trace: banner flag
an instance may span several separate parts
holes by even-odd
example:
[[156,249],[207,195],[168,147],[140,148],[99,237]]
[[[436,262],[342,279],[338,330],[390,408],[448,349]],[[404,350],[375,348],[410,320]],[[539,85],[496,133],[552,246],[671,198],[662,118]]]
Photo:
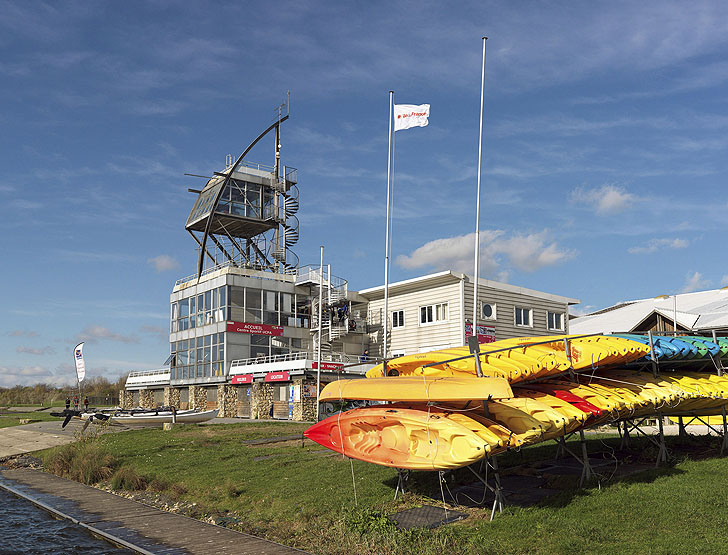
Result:
[[430,112],[430,104],[414,105],[404,104],[398,105],[394,104],[394,131],[407,129],[418,126],[423,127],[428,125],[428,119]]
[[83,381],[85,377],[85,365],[83,355],[83,349],[84,343],[82,342],[77,345],[74,349],[74,354],[75,364],[77,375],[78,381],[79,383]]

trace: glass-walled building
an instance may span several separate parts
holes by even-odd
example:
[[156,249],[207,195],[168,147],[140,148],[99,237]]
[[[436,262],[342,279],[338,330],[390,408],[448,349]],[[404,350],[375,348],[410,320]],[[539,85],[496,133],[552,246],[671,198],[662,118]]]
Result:
[[311,350],[310,318],[311,310],[311,293],[308,286],[296,285],[295,276],[260,272],[230,266],[222,268],[203,277],[200,282],[179,280],[171,296],[170,325],[170,359],[171,379],[172,383],[214,383],[224,381],[232,360],[251,359],[264,359],[268,357]]

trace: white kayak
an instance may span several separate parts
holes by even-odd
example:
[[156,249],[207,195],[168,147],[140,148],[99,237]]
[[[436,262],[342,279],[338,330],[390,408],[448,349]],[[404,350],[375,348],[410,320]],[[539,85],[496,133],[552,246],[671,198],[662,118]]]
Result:
[[176,418],[171,410],[144,410],[137,409],[130,411],[119,411],[102,414],[85,413],[82,418],[91,416],[95,419],[102,420],[108,419],[113,423],[128,425],[160,424],[173,422],[173,418],[177,423],[200,423],[208,421],[216,417],[219,411],[216,409],[204,411],[193,409],[176,411]]

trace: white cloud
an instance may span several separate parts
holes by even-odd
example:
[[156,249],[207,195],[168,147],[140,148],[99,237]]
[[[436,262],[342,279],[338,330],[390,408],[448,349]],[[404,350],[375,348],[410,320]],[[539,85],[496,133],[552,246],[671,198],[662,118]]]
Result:
[[575,189],[571,192],[570,199],[572,203],[585,205],[595,210],[596,214],[601,215],[607,215],[616,214],[624,211],[640,200],[634,194],[627,192],[624,188],[613,185],[603,185],[602,187],[590,189],[579,187]]
[[723,275],[722,279],[721,277],[720,285],[723,286],[724,286],[728,285],[728,275]]
[[180,268],[180,264],[177,260],[170,256],[165,254],[163,254],[156,257],[150,258],[146,261],[154,267],[156,272],[158,273],[175,270]]
[[650,239],[647,244],[643,246],[637,246],[629,248],[628,251],[631,254],[650,254],[662,249],[680,249],[685,248],[689,245],[689,241],[678,238],[673,239]]
[[35,337],[39,334],[37,332],[30,330],[14,330],[7,332],[7,335],[14,337]]
[[38,383],[45,383],[53,385],[64,385],[71,381],[70,379],[59,377],[45,367],[37,366],[0,366],[0,387],[11,387],[17,385],[28,385]]
[[573,257],[575,252],[561,249],[555,242],[547,244],[546,233],[542,232],[525,235],[518,235],[508,239],[496,241],[493,246],[495,252],[504,253],[509,259],[511,264],[520,270],[527,272],[532,272],[542,267],[554,265]]
[[592,305],[578,305],[569,307],[569,314],[575,316],[580,317],[578,316],[583,316],[592,312],[596,307]]
[[76,336],[76,340],[94,343],[99,340],[105,340],[129,344],[130,343],[138,343],[139,339],[137,336],[133,335],[126,336],[112,331],[105,327],[98,325],[89,325],[82,332]]
[[[529,272],[564,261],[574,256],[574,252],[562,248],[555,242],[548,242],[546,232],[512,236],[505,239],[503,230],[480,230],[480,265],[481,275],[496,275],[498,279],[506,281],[508,277],[508,270],[500,268],[504,257],[508,264],[522,271]],[[451,269],[455,271],[472,274],[473,266],[475,233],[470,234],[433,240],[416,249],[409,255],[399,255],[396,260],[397,264],[409,270],[428,266],[440,270]]]
[[[472,274],[474,267],[474,252],[475,232],[464,235],[438,239],[428,242],[416,249],[409,255],[401,255],[397,257],[396,261],[399,266],[408,269],[414,269],[429,266],[439,270],[451,269],[455,271]],[[489,249],[495,239],[505,234],[500,230],[482,230],[480,234],[481,257],[480,261],[481,273],[489,274],[496,270],[498,265]]]
[[25,346],[16,346],[16,353],[22,353],[36,355],[40,355],[55,354],[55,349],[50,346],[46,346],[41,348],[37,348]]
[[685,284],[680,292],[683,293],[688,293],[708,288],[712,282],[708,279],[704,279],[701,273],[696,271],[692,274],[687,274]]

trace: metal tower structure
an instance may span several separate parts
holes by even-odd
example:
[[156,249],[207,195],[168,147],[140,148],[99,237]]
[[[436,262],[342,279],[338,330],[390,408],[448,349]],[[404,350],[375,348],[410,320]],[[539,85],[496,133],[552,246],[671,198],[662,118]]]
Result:
[[[225,171],[213,173],[202,190],[188,190],[199,195],[184,226],[199,246],[197,275],[198,279],[206,272],[223,265],[227,265],[279,273],[295,273],[299,263],[297,255],[289,249],[299,240],[299,223],[296,214],[299,208],[299,194],[296,169],[281,165],[281,124],[289,118],[289,100],[278,106],[277,120],[258,136],[232,164],[230,156]],[[252,148],[272,130],[275,136],[275,156],[273,166],[251,163],[243,160]]]

